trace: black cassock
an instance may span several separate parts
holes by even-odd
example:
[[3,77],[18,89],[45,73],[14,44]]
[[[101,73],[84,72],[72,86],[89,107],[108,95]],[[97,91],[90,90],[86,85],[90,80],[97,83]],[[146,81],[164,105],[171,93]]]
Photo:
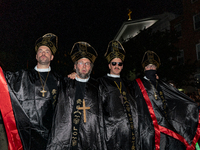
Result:
[[[50,72],[49,73],[45,87],[45,91],[47,91],[43,97],[41,92],[42,88],[41,83],[42,79],[43,85],[46,79],[47,73],[40,72],[41,81],[37,70],[31,69],[33,70],[26,71],[22,70],[14,73],[10,72],[4,72],[5,77],[7,82],[11,100],[11,108],[14,114],[14,118],[11,120],[15,120],[17,129],[21,140],[22,145],[24,150],[45,150],[47,144],[49,131],[51,128],[52,120],[57,97],[57,91],[59,84],[59,77],[56,73]],[[11,122],[6,122],[8,115],[3,112],[1,112],[4,119],[4,123],[6,130],[10,130],[6,133],[12,134],[11,137],[15,136],[15,131],[12,127],[14,126],[9,123]],[[14,138],[18,141],[19,139]],[[11,135],[7,135],[8,137]]]
[[[135,101],[134,100],[129,93],[129,90],[126,81],[121,79],[122,78],[117,78],[106,76],[105,76],[101,78],[100,77],[99,82],[101,86],[101,93],[103,105],[104,127],[106,146],[107,144],[107,149],[112,150],[123,150],[136,149],[137,147],[137,127],[138,121]],[[122,100],[121,96],[122,94],[123,98]]]
[[[138,130],[140,137],[138,138],[139,142],[139,149],[144,150],[148,149],[149,150],[154,150],[156,144],[157,148],[160,147],[161,150],[175,150],[179,149],[183,150],[187,148],[183,141],[186,140],[188,147],[192,145],[192,141],[199,138],[199,126],[198,128],[199,116],[198,107],[196,103],[183,93],[179,91],[174,87],[159,80],[157,80],[157,84],[153,88],[149,81],[145,79],[141,79],[144,86],[142,92],[136,81],[132,81],[132,91],[135,96],[136,101],[138,110],[138,119],[139,124],[138,126]],[[149,97],[150,103],[146,102],[142,93],[147,91],[147,95],[146,98]],[[181,135],[176,138],[171,135]],[[152,119],[154,113],[156,118]],[[155,99],[155,92],[157,96],[157,99]],[[195,143],[197,142],[193,142],[193,150]],[[150,109],[152,105],[152,109]]]
[[[65,82],[62,84],[61,89],[59,93],[58,101],[52,126],[51,134],[49,138],[48,147],[47,149],[56,150],[67,150],[72,149],[87,150],[102,150],[106,149],[104,143],[103,132],[100,130],[103,130],[101,106],[101,102],[99,98],[99,88],[98,84],[95,80],[90,78],[85,84],[78,81],[65,78]],[[89,109],[86,109],[84,114],[83,110],[79,110],[77,109],[84,106],[83,101],[85,101],[85,107],[89,107]],[[84,115],[86,118],[86,122],[84,122]],[[82,97],[77,97],[80,96]]]

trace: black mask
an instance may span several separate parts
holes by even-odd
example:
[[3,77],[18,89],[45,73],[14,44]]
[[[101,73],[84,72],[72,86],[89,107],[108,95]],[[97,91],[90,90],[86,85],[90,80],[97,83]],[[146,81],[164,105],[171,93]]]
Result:
[[156,70],[146,70],[145,72],[145,76],[152,81],[156,81]]

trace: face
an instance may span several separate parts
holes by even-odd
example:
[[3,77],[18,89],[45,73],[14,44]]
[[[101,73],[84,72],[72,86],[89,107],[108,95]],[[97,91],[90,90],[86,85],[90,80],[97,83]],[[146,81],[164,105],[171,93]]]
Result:
[[150,64],[146,66],[144,70],[146,71],[147,70],[156,70],[157,68],[155,65],[151,64]]
[[120,75],[121,72],[123,68],[123,63],[121,59],[119,58],[115,58],[110,62],[109,66],[108,64],[110,70],[110,74],[116,75]]
[[79,78],[86,79],[90,76],[92,69],[92,65],[90,60],[86,58],[81,58],[83,59],[79,59],[77,62],[76,64],[75,62],[74,69],[75,69],[77,74]]
[[49,65],[51,60],[53,60],[53,56],[54,57],[52,54],[50,49],[46,46],[40,46],[38,49],[36,56],[36,60],[37,60],[39,65]]

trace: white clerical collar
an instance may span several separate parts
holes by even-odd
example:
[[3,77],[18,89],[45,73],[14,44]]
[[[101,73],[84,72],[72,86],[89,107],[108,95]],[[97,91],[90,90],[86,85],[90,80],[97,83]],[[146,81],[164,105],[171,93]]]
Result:
[[37,67],[36,65],[34,69],[39,72],[47,72],[51,71],[51,67],[49,65],[49,68],[41,69],[37,68]]
[[86,78],[88,79],[83,79],[76,77],[76,79],[75,77],[76,81],[83,82],[88,82],[88,81],[90,77]]
[[107,73],[107,76],[115,78],[120,78],[120,75],[116,75]]
[[142,77],[147,80],[149,80],[146,76]]

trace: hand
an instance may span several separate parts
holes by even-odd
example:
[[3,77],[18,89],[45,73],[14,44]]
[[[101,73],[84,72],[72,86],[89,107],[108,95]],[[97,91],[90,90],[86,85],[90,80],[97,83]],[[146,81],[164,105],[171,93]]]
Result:
[[70,74],[69,73],[68,78],[73,79],[75,79],[77,74],[74,72]]
[[159,79],[159,77],[156,73],[156,79]]

